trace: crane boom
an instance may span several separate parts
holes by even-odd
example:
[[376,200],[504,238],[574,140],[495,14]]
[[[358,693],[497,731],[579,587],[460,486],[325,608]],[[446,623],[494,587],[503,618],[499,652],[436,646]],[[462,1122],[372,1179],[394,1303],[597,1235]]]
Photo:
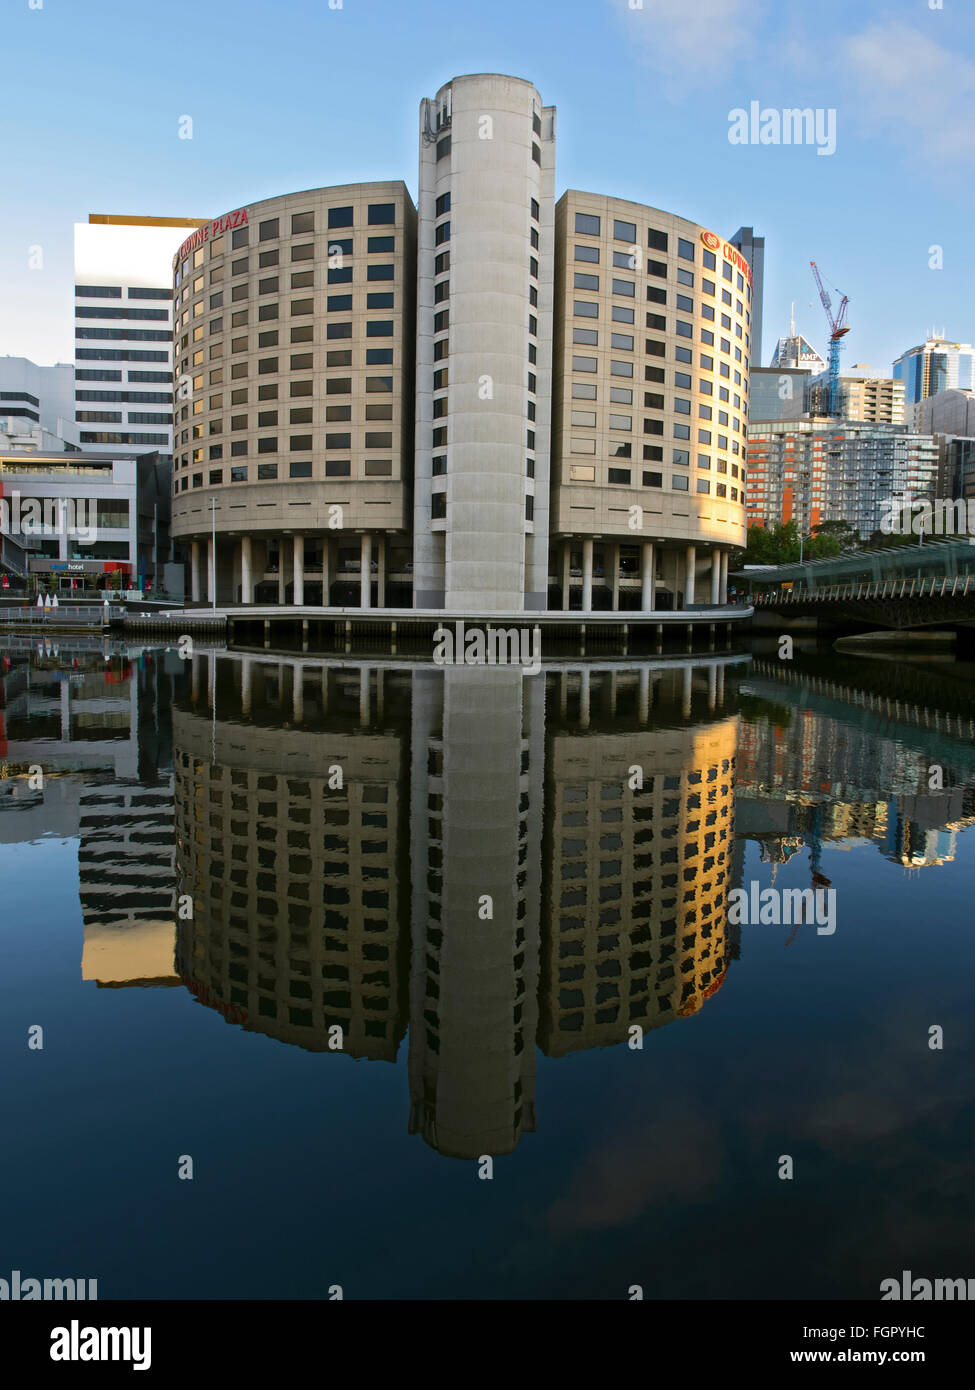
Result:
[[830,329],[829,377],[829,415],[834,416],[838,413],[839,403],[839,357],[842,337],[849,332],[849,326],[845,323],[848,306],[848,297],[843,295],[836,316],[833,315],[831,298],[825,288],[815,260],[810,263]]

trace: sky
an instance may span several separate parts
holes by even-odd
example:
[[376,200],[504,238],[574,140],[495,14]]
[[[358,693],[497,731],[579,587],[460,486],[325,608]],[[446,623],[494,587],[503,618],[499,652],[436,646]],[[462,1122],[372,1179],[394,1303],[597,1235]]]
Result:
[[[961,342],[975,337],[975,261],[970,251],[975,187],[975,8],[969,0],[538,0],[470,0],[449,4],[402,0],[27,0],[2,0],[4,97],[0,110],[0,354],[27,356],[40,363],[73,360],[73,224],[96,212],[208,217],[280,193],[345,182],[403,178],[416,197],[418,103],[456,75],[489,70],[529,78],[558,111],[556,197],[568,186],[622,197],[677,213],[729,237],[742,224],[766,237],[764,365],[788,324],[793,301],[798,329],[826,355],[826,324],[808,263],[815,259],[829,285],[850,297],[843,363],[889,375],[894,357],[936,329]],[[732,111],[810,108],[835,121],[836,151],[819,155],[816,144],[731,143]]]

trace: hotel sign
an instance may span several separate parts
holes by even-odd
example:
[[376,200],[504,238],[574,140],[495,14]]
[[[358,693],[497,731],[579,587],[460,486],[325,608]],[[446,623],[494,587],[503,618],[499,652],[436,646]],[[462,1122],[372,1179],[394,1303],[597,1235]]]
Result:
[[226,231],[243,227],[248,225],[247,208],[240,208],[204,224],[190,235],[180,247],[174,258],[174,264],[201,246],[218,237]]
[[700,239],[706,248],[716,253],[720,251],[724,260],[730,262],[736,269],[742,273],[750,286],[752,285],[752,276],[749,263],[731,243],[724,241],[713,232],[707,231],[701,233]]

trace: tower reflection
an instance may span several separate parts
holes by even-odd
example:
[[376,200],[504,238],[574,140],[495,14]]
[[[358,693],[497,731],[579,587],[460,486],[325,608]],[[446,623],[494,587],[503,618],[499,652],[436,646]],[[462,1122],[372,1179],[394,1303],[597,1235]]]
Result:
[[725,924],[731,859],[737,715],[725,708],[723,660],[629,667],[566,666],[532,678],[515,668],[331,663],[197,651],[173,713],[177,856],[181,907],[175,969],[193,995],[233,1024],[312,1050],[393,1062],[408,1029],[409,1128],[444,1155],[463,1158],[509,1153],[535,1128],[536,1047],[551,1056],[626,1042],[635,1024],[644,1031],[692,1014],[720,987],[736,947]]

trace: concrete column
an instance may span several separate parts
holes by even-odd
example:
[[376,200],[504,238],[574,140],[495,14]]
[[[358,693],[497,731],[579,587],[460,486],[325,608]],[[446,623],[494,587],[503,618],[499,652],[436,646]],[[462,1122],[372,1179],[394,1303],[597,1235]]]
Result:
[[245,535],[241,539],[240,551],[241,563],[241,601],[244,605],[253,603],[253,581],[252,542],[250,536]]
[[361,539],[360,590],[360,608],[367,609],[371,607],[371,568],[372,538],[370,532],[363,532]]
[[68,680],[64,679],[60,683],[60,713],[61,741],[70,742],[70,686]]
[[582,608],[583,612],[592,612],[593,552],[594,546],[593,538],[589,537],[583,540]]
[[323,539],[322,556],[322,600],[323,606],[328,607],[330,602],[330,593],[333,571],[333,539],[327,532]]
[[369,666],[363,665],[360,670],[359,714],[361,727],[368,727],[370,719],[370,680],[371,672]]
[[646,612],[654,611],[654,586],[655,564],[654,546],[652,542],[644,541],[641,548],[641,611]]
[[690,718],[692,710],[692,668],[689,664],[683,669],[682,692],[682,713],[685,718]]
[[377,607],[381,608],[385,607],[386,593],[386,574],[388,539],[385,533],[379,533],[376,538],[377,548]]
[[215,601],[216,587],[216,557],[214,540],[212,536],[207,539],[207,588],[206,597],[211,603]]
[[211,709],[215,709],[216,652],[210,652],[207,656],[208,678],[208,704]]
[[560,703],[560,714],[563,719],[567,717],[568,699],[568,673],[564,671],[560,673],[559,681]]
[[241,678],[242,710],[243,715],[250,715],[252,703],[252,686],[253,662],[250,657],[244,656],[242,660]]
[[685,607],[691,606],[695,600],[696,545],[688,545],[686,551]]
[[202,665],[202,656],[198,654],[194,654],[190,659],[191,663],[191,691],[192,701],[195,706],[198,702],[200,693],[200,676]]
[[722,558],[721,552],[717,547],[713,547],[711,553],[711,569],[710,576],[711,582],[710,599],[711,605],[717,605],[720,601],[720,582]]
[[562,562],[561,577],[562,607],[564,611],[568,611],[570,606],[571,568],[571,541],[565,540],[562,544]]
[[193,540],[191,544],[191,601],[196,602],[201,601],[200,550],[200,544],[199,540]]
[[729,553],[726,549],[720,552],[720,577],[719,602],[723,604],[727,604],[728,567]]
[[679,549],[675,548],[673,552],[673,582],[674,604],[675,608],[682,606],[680,602],[680,568],[681,562]]
[[293,553],[294,587],[293,601],[296,606],[304,605],[304,576],[305,554],[305,539],[303,534],[295,534],[293,541]]
[[279,606],[285,605],[286,567],[286,562],[285,558],[287,538],[283,535],[279,538],[278,555],[279,560],[278,571],[278,602]]
[[719,708],[723,707],[725,695],[725,669],[723,665],[717,668],[716,700]]
[[716,665],[712,664],[708,668],[708,703],[709,711],[715,711],[717,693],[717,669]]
[[619,592],[620,582],[619,571],[620,549],[619,544],[614,542],[608,546],[608,558],[611,569],[611,611],[619,611]]
[[590,721],[590,668],[586,666],[580,669],[580,708],[579,717],[580,727],[588,728]]

